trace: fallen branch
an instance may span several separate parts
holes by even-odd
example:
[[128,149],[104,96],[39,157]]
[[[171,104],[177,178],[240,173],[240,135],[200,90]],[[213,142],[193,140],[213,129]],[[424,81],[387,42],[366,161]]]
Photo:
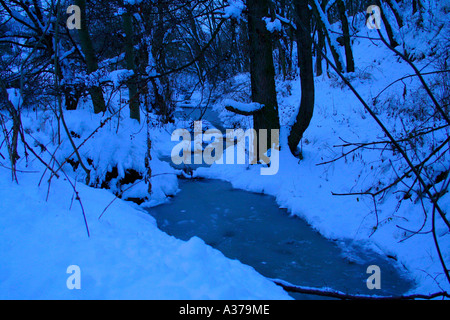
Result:
[[325,297],[337,299],[342,300],[356,300],[379,301],[407,300],[430,300],[438,298],[450,298],[450,294],[445,291],[427,295],[420,294],[393,296],[362,295],[357,294],[353,295],[329,288],[316,288],[293,285],[283,280],[275,279],[269,279],[277,285],[283,288],[286,292],[305,294]]

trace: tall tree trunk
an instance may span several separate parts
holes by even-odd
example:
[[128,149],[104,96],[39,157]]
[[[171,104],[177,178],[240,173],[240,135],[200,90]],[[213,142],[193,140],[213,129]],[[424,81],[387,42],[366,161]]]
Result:
[[[166,54],[164,45],[164,41],[167,30],[167,20],[164,15],[164,13],[169,11],[168,3],[160,1],[157,2],[157,13],[154,19],[146,31],[151,34],[151,46],[149,52],[153,58],[151,60],[157,73],[163,74],[167,71],[166,60]],[[160,78],[151,80],[153,91],[152,93],[154,97],[152,104],[152,106],[156,113],[161,116],[164,123],[168,123],[173,121],[172,89],[169,76],[164,76]]]
[[123,26],[126,37],[125,44],[125,57],[127,68],[128,70],[132,70],[136,75],[127,84],[129,91],[129,96],[130,118],[136,120],[140,123],[140,102],[139,95],[136,82],[137,81],[136,74],[136,68],[134,59],[135,59],[133,39],[133,17],[131,13],[127,12],[122,15],[123,22]]
[[[316,76],[321,76],[323,73],[323,62],[322,64],[323,59],[322,54],[323,56],[323,50],[326,49],[325,42],[325,36],[322,25],[320,22],[316,22],[316,26],[318,38],[318,40],[314,47],[315,47],[316,53],[316,65],[315,69],[316,73]],[[328,0],[323,0],[321,4],[322,11],[323,10],[324,10],[328,2]]]
[[318,41],[316,45],[315,44],[316,52],[316,76],[321,76],[323,73],[323,62],[322,51],[324,50],[325,44],[325,36],[323,33],[322,28],[318,28],[317,32],[318,36]]
[[[89,74],[90,74],[98,70],[98,64],[97,60],[89,33],[87,24],[86,7],[86,0],[75,0],[75,4],[80,7],[81,11],[81,29],[77,30],[80,38],[80,44],[86,60],[87,70]],[[95,86],[88,89],[94,106],[94,113],[100,113],[106,111],[106,106],[101,87]]]
[[[264,105],[264,108],[253,116],[254,120],[254,128],[258,133],[260,129],[268,129],[267,140],[267,149],[271,148],[271,129],[280,129],[276,88],[275,81],[275,72],[273,60],[273,55],[271,34],[267,29],[263,17],[268,16],[269,0],[247,0],[248,16],[248,27],[249,41],[251,82],[252,100]],[[267,150],[258,150],[257,155],[258,161],[263,153],[267,152]]]
[[347,72],[354,72],[355,70],[355,65],[354,61],[353,52],[351,46],[350,30],[347,16],[346,11],[346,7],[343,0],[338,0],[337,5],[342,25],[343,36],[346,59]]
[[299,112],[293,125],[288,140],[289,148],[294,155],[299,155],[298,146],[305,132],[309,126],[313,115],[315,98],[314,74],[313,69],[312,47],[311,28],[311,13],[309,6],[308,0],[295,0],[294,5],[298,17],[297,22],[297,42],[299,49],[299,62],[300,70],[301,92],[301,100]]
[[340,72],[344,72],[344,62],[340,51],[339,50],[339,46],[337,42],[336,37],[331,31],[331,26],[329,22],[326,14],[320,5],[318,0],[308,0],[308,1],[314,9],[314,14],[315,12],[317,20],[320,29],[321,27],[327,40],[336,66]]

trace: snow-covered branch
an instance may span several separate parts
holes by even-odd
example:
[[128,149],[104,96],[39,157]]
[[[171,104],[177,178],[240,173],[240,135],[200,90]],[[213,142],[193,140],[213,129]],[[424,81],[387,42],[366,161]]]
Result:
[[355,294],[350,294],[330,288],[316,288],[301,286],[294,285],[286,281],[277,279],[271,279],[275,284],[283,288],[286,292],[305,294],[325,297],[343,300],[363,300],[380,301],[403,300],[430,300],[440,298],[450,298],[450,294],[444,291],[431,294],[414,294],[410,295],[390,296],[367,295]]
[[246,116],[250,116],[261,110],[264,106],[264,105],[254,102],[250,103],[246,103],[238,102],[234,100],[230,99],[224,99],[222,103],[228,111],[234,112],[234,113]]

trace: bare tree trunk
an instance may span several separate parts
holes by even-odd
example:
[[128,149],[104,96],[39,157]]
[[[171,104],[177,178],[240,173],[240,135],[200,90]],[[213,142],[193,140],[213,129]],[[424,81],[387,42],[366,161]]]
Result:
[[292,153],[297,156],[299,153],[297,149],[305,131],[306,131],[310,124],[313,115],[315,98],[315,90],[312,51],[311,24],[311,12],[309,8],[309,1],[295,0],[295,9],[298,16],[297,29],[297,42],[299,50],[299,60],[300,72],[301,90],[302,94],[301,98],[300,109],[295,122],[291,129],[290,135],[288,139],[289,147]]
[[[321,23],[316,21],[316,25],[317,35],[318,39],[314,46],[315,50],[316,58],[316,67],[315,65],[316,76],[321,76],[323,73],[323,62],[322,64],[323,59],[322,54],[323,54],[323,50],[326,49],[325,44],[325,35]],[[321,8],[324,10],[328,2],[328,0],[323,0],[321,3]]]
[[136,68],[134,60],[135,56],[134,52],[133,37],[133,17],[131,13],[127,12],[122,15],[124,31],[126,36],[125,45],[125,58],[128,71],[131,70],[136,74],[127,84],[129,91],[129,96],[130,118],[136,120],[140,123],[140,102],[139,95],[136,82],[137,81],[136,72]]
[[[158,2],[157,7],[157,14],[152,22],[150,27],[154,30],[148,30],[152,35],[152,44],[149,53],[152,55],[155,69],[158,73],[163,74],[167,71],[166,60],[166,53],[164,47],[164,40],[167,30],[167,28],[164,13],[169,10],[167,3],[162,2]],[[153,79],[151,80],[154,98],[152,104],[157,114],[161,116],[164,123],[168,123],[173,121],[172,89],[169,76],[164,76],[157,79]]]
[[3,117],[0,113],[0,120],[1,128],[5,137],[5,139],[9,155],[11,167],[12,180],[18,182],[16,174],[16,164],[18,159],[20,158],[18,154],[17,149],[19,133],[21,129],[21,119],[19,111],[16,109],[9,99],[6,88],[3,82],[1,82],[0,87],[0,107],[3,103],[10,115],[12,119],[13,123],[11,133],[9,133],[5,125],[5,120],[4,122]]
[[315,46],[316,52],[316,76],[321,76],[323,73],[323,61],[322,52],[325,46],[325,37],[321,28],[318,28],[317,32],[318,36],[318,41]]
[[342,26],[344,45],[346,57],[346,62],[347,72],[354,72],[355,70],[355,65],[354,61],[353,52],[351,46],[350,30],[347,16],[346,11],[346,7],[343,0],[338,0],[337,5],[339,13]]
[[[85,56],[87,68],[88,73],[90,74],[98,70],[98,64],[90,36],[87,24],[86,9],[86,0],[75,0],[75,4],[80,7],[82,16],[81,21],[81,29],[77,30],[80,38],[80,44],[83,52]],[[95,86],[89,89],[90,94],[93,102],[94,108],[94,113],[100,113],[106,111],[106,106],[101,87]]]
[[[257,132],[261,129],[268,129],[267,142],[266,146],[270,149],[271,144],[271,129],[280,129],[277,98],[275,82],[275,72],[272,51],[272,41],[270,32],[267,29],[263,17],[268,16],[269,0],[247,0],[248,14],[248,28],[249,40],[251,81],[252,93],[252,100],[265,106],[261,111],[257,112],[254,116],[254,128]],[[256,153],[259,161],[260,155],[265,153],[268,150],[260,150]]]
[[336,38],[331,32],[331,27],[326,14],[319,4],[318,0],[311,0],[310,3],[314,10],[315,16],[316,14],[316,19],[319,25],[319,29],[321,27],[327,40],[334,60],[337,67],[341,72],[344,71],[344,62],[341,54],[339,50],[339,46],[336,40]]

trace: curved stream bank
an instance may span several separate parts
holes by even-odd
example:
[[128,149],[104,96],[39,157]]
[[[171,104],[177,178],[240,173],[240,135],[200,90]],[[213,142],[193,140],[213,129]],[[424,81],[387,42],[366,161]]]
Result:
[[[281,279],[297,285],[316,287],[328,287],[354,294],[401,295],[412,289],[413,285],[389,259],[364,248],[358,248],[347,243],[327,240],[314,230],[302,219],[289,216],[286,210],[280,209],[277,205],[275,199],[269,196],[233,189],[230,183],[217,180],[180,180],[181,192],[169,203],[148,210],[151,215],[156,218],[159,228],[172,236],[186,241],[195,236],[199,237],[229,258],[238,260],[252,267],[266,277]],[[381,290],[368,290],[366,281],[370,275],[366,273],[369,265],[378,265],[381,269]],[[291,295],[297,299],[318,298],[295,294]]]

